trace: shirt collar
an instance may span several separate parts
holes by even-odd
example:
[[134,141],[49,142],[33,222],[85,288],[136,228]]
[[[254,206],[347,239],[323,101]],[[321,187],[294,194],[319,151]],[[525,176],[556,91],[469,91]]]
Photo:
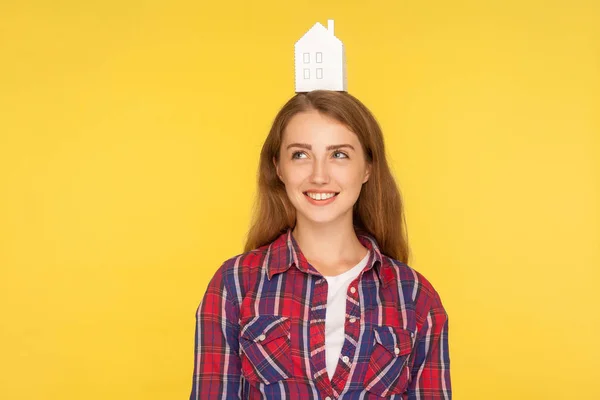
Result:
[[[292,234],[292,229],[288,227],[285,232],[281,233],[269,246],[264,263],[269,281],[276,274],[286,272],[290,267],[294,266],[303,272],[314,275],[321,276],[319,272],[310,265],[302,253],[297,242]],[[389,282],[394,279],[394,275],[388,263],[385,262],[376,240],[372,235],[365,231],[355,227],[357,237],[361,244],[370,250],[370,254],[365,270],[375,269],[377,275],[384,288]]]

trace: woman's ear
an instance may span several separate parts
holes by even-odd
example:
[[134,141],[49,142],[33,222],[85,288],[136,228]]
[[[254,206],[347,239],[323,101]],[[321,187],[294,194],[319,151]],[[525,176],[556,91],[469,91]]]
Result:
[[369,180],[371,173],[372,169],[372,165],[369,163],[367,163],[366,167],[365,176],[364,174],[363,184],[367,182]]
[[274,156],[272,160],[275,167],[276,173],[280,180],[283,181],[280,174],[279,167],[279,166],[275,157]]

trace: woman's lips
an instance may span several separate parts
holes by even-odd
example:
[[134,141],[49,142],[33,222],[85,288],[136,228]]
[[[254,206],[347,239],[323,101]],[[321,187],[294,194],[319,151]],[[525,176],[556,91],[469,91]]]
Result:
[[319,206],[324,206],[330,204],[335,201],[336,198],[339,193],[335,193],[333,197],[323,200],[318,200],[314,199],[307,195],[306,191],[304,194],[309,203]]

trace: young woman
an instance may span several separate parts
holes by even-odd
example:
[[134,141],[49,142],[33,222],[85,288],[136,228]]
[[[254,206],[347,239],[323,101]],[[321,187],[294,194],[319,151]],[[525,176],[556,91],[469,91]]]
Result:
[[225,261],[211,280],[197,313],[195,362],[191,400],[218,399],[451,399],[450,365],[448,345],[448,316],[436,291],[428,280],[406,264],[409,256],[400,194],[387,164],[382,133],[374,117],[360,101],[346,92],[314,91],[295,95],[278,113],[261,152],[257,208],[244,253]]

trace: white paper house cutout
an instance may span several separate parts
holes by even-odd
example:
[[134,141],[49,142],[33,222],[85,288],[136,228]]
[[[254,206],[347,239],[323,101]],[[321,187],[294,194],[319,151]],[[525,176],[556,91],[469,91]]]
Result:
[[295,44],[295,92],[307,92],[318,89],[340,91],[347,91],[347,84],[345,54],[343,43],[334,34],[334,21],[329,19],[327,28],[318,22],[299,39]]

